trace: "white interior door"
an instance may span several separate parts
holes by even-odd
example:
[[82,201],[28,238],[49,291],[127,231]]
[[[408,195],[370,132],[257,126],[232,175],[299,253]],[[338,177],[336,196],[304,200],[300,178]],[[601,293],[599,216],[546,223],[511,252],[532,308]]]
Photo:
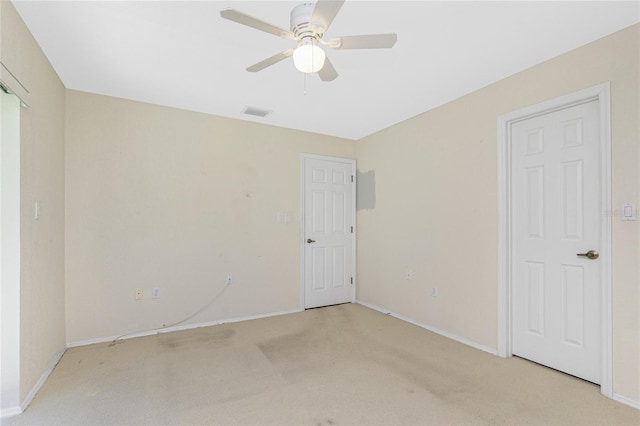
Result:
[[325,158],[314,156],[304,156],[303,161],[304,188],[303,201],[304,230],[303,234],[304,254],[304,307],[309,308],[351,302],[354,298],[354,248],[355,186],[354,179],[355,161],[347,159]]
[[521,121],[512,125],[511,192],[512,242],[512,349],[514,354],[596,383],[600,383],[601,316],[600,309],[600,265],[598,259],[578,255],[600,249],[600,226],[601,214],[599,179],[600,173],[598,100],[581,104]]

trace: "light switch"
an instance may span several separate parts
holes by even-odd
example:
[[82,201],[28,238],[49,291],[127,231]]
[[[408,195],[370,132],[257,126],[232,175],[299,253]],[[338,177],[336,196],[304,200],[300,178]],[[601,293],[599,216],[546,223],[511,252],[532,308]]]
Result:
[[35,202],[34,214],[34,218],[35,220],[39,220],[41,215],[41,206],[40,202]]
[[286,212],[279,212],[277,215],[277,222],[280,223],[287,223],[291,222],[290,214]]
[[633,221],[637,220],[637,216],[636,205],[635,203],[624,203],[622,206],[622,212],[621,217],[623,221]]

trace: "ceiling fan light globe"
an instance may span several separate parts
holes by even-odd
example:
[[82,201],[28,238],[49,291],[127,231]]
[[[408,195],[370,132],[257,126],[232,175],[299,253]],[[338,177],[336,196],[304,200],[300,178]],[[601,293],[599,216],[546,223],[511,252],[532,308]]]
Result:
[[316,45],[310,44],[302,44],[296,48],[293,54],[294,66],[300,71],[304,73],[316,73],[323,68],[326,57],[326,55],[322,48]]

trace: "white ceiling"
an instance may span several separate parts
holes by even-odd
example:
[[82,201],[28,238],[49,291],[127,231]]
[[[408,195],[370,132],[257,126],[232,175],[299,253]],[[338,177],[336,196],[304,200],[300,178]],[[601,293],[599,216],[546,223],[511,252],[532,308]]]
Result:
[[[537,1],[533,2],[437,1],[346,1],[324,38],[346,35],[397,32],[398,41],[392,50],[332,50],[327,53],[340,76],[334,82],[321,82],[316,74],[307,76],[304,95],[304,75],[294,68],[291,58],[257,73],[247,73],[244,68],[296,44],[221,18],[218,12],[225,8],[233,8],[288,30],[290,10],[302,1],[34,1],[20,0],[13,3],[67,88],[352,139],[358,139],[440,105],[541,62],[640,21],[640,1]],[[274,110],[267,118],[256,118],[240,114],[246,105]]]

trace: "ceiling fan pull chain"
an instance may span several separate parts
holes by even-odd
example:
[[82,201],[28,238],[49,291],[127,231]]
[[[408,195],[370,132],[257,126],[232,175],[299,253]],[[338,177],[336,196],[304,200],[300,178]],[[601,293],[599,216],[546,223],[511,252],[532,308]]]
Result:
[[307,83],[307,73],[303,73],[304,78],[303,89],[303,95],[306,96],[307,94],[307,89],[306,91]]

